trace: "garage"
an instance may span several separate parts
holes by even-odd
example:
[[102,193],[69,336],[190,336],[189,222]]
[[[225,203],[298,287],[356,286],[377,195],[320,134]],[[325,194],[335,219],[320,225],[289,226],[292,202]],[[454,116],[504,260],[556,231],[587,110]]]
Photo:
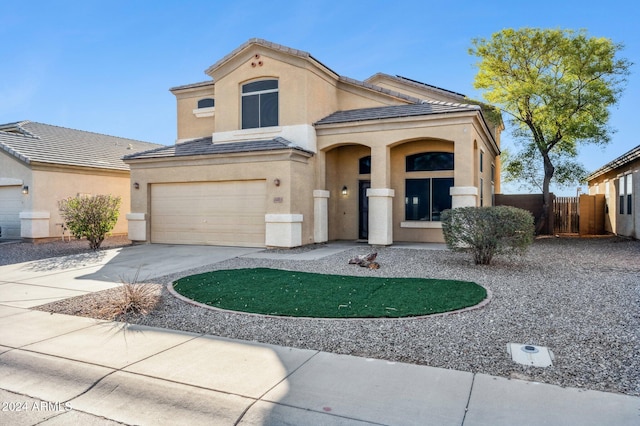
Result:
[[21,236],[20,220],[19,215],[22,210],[22,198],[23,196],[20,185],[0,185],[0,239],[19,239]]
[[264,247],[265,243],[266,181],[261,180],[238,181],[171,183],[151,184],[151,243],[218,245],[248,247]]

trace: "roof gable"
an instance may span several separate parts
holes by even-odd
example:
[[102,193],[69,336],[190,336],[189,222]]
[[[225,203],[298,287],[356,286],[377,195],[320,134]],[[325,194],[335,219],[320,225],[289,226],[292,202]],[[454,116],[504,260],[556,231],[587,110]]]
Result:
[[124,155],[162,146],[157,144],[78,130],[61,127],[29,121],[22,121],[0,125],[0,148],[14,157],[27,164],[38,163],[117,170],[129,170],[129,166],[121,160]]
[[307,52],[291,48],[259,38],[252,38],[222,58],[205,70],[205,73],[215,80],[220,78],[245,62],[251,57],[267,51],[285,62],[311,65],[336,79],[338,78],[338,74],[312,56]]

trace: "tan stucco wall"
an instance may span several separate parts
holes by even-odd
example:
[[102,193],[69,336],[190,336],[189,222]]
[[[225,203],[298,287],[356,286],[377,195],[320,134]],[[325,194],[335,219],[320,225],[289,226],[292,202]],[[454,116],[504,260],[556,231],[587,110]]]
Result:
[[128,172],[105,173],[101,172],[90,173],[82,170],[68,171],[48,167],[40,168],[36,166],[33,171],[33,185],[30,185],[29,197],[32,211],[50,211],[49,230],[50,237],[58,237],[62,235],[62,228],[58,224],[63,222],[58,209],[58,201],[68,197],[73,197],[79,194],[120,196],[122,201],[118,221],[111,234],[127,234],[127,223],[125,215],[130,211],[130,181]]
[[[329,239],[354,239],[358,237],[358,180],[363,179],[371,180],[371,188],[389,188],[395,191],[393,199],[393,241],[443,241],[441,228],[401,228],[405,215],[404,209],[405,181],[407,177],[405,170],[405,159],[407,155],[432,151],[455,152],[455,172],[430,172],[412,173],[412,177],[454,177],[455,186],[478,187],[480,183],[479,166],[479,148],[484,149],[484,184],[485,190],[484,205],[491,205],[491,164],[495,164],[497,151],[481,135],[477,118],[472,115],[451,116],[443,118],[400,119],[393,123],[367,122],[318,128],[318,147],[326,152],[326,187],[332,194],[329,200]],[[358,177],[358,159],[367,155],[372,155],[372,175]],[[350,189],[346,197],[339,193],[344,184]],[[379,160],[387,156],[386,166]],[[480,201],[478,190],[477,205]]]
[[[0,150],[0,178],[21,179],[24,185],[31,186],[32,184],[31,169],[24,163],[9,155],[3,151]],[[23,208],[30,208],[30,199],[26,198],[24,201]]]
[[93,169],[65,167],[51,165],[35,164],[28,166],[14,158],[0,152],[0,177],[8,177],[22,179],[29,188],[29,193],[23,196],[22,212],[49,212],[49,237],[60,237],[62,233],[62,227],[56,224],[63,222],[58,209],[58,201],[65,198],[75,196],[79,193],[95,195],[100,194],[108,194],[122,197],[119,219],[112,234],[127,234],[127,222],[124,214],[130,211],[130,186],[129,173],[125,171],[108,171]]
[[198,100],[206,98],[215,98],[215,94],[214,85],[206,87],[173,91],[176,96],[177,108],[177,136],[178,140],[189,139],[210,136],[215,130],[215,112],[213,117],[197,117],[193,111],[197,108]]
[[[20,220],[19,216],[20,212],[30,209],[31,198],[27,195],[21,193],[23,185],[32,186],[31,170],[23,163],[14,157],[10,156],[3,151],[0,151],[0,186],[0,222],[1,234],[0,238],[18,238],[20,235]],[[3,202],[7,204],[2,205]]]
[[[625,236],[636,238],[640,238],[640,160],[636,160],[628,163],[623,166],[605,173],[588,182],[589,191],[589,195],[604,194],[606,207],[605,214],[605,231]],[[632,214],[627,214],[626,199],[624,207],[625,210],[623,214],[619,213],[619,193],[620,177],[630,173],[632,176]]]
[[230,63],[214,74],[215,78],[216,105],[225,105],[215,112],[215,128],[217,132],[237,130],[241,128],[241,85],[252,81],[266,79],[277,79],[279,83],[279,125],[282,126],[312,123],[337,110],[338,102],[335,87],[335,79],[322,70],[310,65],[308,61],[294,57],[288,57],[279,52],[275,52],[261,47],[256,47],[241,54]]
[[[147,241],[149,240],[152,218],[150,218],[151,208],[149,190],[152,183],[191,182],[208,182],[265,179],[267,184],[266,214],[303,214],[302,240],[305,245],[313,241],[313,201],[312,192],[314,183],[313,176],[314,159],[287,152],[271,154],[258,152],[249,155],[213,156],[203,156],[191,158],[175,159],[168,161],[149,161],[130,164],[132,181],[140,183],[140,189],[133,192],[130,212],[146,214],[147,224]],[[277,178],[280,183],[278,187],[274,182]]]
[[[328,205],[329,225],[329,240],[353,240],[358,238],[359,224],[359,180],[370,180],[370,175],[359,175],[359,159],[370,155],[370,148],[360,145],[347,145],[334,148],[326,153],[326,189],[330,191],[330,196]],[[347,186],[348,192],[346,196],[341,193],[343,186]]]

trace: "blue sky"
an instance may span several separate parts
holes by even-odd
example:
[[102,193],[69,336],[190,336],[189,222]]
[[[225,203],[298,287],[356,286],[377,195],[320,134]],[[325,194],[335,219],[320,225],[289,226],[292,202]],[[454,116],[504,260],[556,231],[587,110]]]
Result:
[[[482,96],[473,87],[475,58],[467,54],[473,38],[490,36],[501,29],[525,27],[587,29],[590,35],[606,37],[626,45],[621,55],[634,62],[626,90],[620,102],[612,111],[610,124],[617,131],[607,148],[585,147],[580,150],[580,161],[591,171],[638,145],[636,100],[640,99],[640,7],[638,2],[554,1],[521,2],[488,0],[483,2],[403,1],[330,1],[320,0],[298,1],[163,1],[121,0],[99,1],[26,1],[4,4],[0,37],[3,61],[0,70],[0,123],[27,120],[164,144],[173,144],[176,137],[175,99],[168,89],[175,86],[208,80],[203,70],[250,38],[257,37],[309,52],[316,58],[341,75],[362,80],[378,72],[397,74],[477,98]],[[503,136],[503,147],[510,147],[511,139],[506,132]]]

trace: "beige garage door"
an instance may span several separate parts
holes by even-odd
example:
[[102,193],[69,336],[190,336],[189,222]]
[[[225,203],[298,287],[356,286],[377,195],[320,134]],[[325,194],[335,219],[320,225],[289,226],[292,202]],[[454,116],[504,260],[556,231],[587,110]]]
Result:
[[19,239],[21,234],[20,227],[20,221],[19,214],[22,209],[22,199],[21,186],[0,186],[0,220],[1,234],[0,239]]
[[254,247],[265,247],[265,226],[266,182],[262,180],[244,181],[158,184],[151,185],[151,243],[220,245]]

